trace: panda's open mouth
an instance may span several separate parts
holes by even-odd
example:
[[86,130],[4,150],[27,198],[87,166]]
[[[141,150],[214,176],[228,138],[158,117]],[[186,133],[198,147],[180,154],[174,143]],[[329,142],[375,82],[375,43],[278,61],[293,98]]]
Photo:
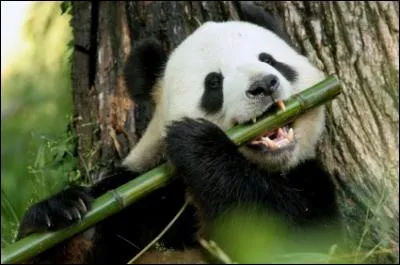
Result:
[[[251,140],[247,145],[249,148],[260,150],[275,151],[292,148],[294,147],[295,139],[294,130],[293,132],[292,123],[291,123],[283,127],[270,131],[264,132],[260,135]],[[282,100],[277,102],[279,108],[284,110],[285,108]]]
[[275,151],[288,148],[293,147],[295,139],[293,130],[289,124],[287,126],[270,131],[265,132],[252,140],[247,144],[249,147],[259,149],[266,149],[271,151]]

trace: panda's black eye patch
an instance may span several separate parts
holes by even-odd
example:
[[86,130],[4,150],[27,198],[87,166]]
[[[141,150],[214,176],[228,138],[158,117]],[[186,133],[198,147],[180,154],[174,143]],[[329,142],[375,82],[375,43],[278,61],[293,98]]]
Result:
[[219,90],[222,86],[223,77],[222,74],[216,72],[212,72],[208,74],[205,79],[205,89],[208,90]]
[[272,66],[275,64],[275,60],[274,59],[270,54],[264,53],[260,53],[258,59],[262,62],[269,64]]
[[288,81],[293,82],[297,79],[297,72],[290,66],[286,64],[276,60],[269,54],[263,52],[259,54],[258,58],[260,62],[266,63],[273,67],[281,73]]
[[220,110],[222,106],[223,102],[223,93],[222,89],[223,85],[223,76],[221,73],[213,72],[209,72],[205,78],[204,83],[204,90],[205,88],[201,101],[201,106],[206,112],[210,113],[214,113]]

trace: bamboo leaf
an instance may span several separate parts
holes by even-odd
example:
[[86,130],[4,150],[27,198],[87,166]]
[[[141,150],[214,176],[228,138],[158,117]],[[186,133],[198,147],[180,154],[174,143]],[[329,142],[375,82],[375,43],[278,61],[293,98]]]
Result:
[[[169,178],[173,172],[171,167],[168,163],[164,163],[133,180],[125,184],[114,190],[109,191],[94,201],[92,208],[80,222],[69,227],[55,232],[46,232],[33,234],[14,243],[2,249],[1,258],[2,264],[7,263],[17,263],[25,260],[37,255],[56,244],[94,225],[109,216],[123,209],[154,190],[168,184]],[[311,109],[321,105],[333,99],[341,93],[341,85],[336,77],[332,76],[324,80],[292,97],[285,103],[287,109],[276,111],[261,119],[257,123],[239,125],[227,131],[227,135],[238,145],[240,145],[262,133],[264,131],[277,128],[292,121],[302,114]]]

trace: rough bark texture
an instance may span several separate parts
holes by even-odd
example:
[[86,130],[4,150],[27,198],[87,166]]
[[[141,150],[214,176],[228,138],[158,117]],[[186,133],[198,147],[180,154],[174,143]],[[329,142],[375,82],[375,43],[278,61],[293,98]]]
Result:
[[[399,34],[399,2],[261,2],[258,3],[282,18],[288,32],[303,54],[328,74],[336,74],[344,85],[343,94],[328,105],[327,133],[320,147],[320,156],[329,170],[335,175],[340,193],[349,232],[367,252],[375,247],[385,249],[398,248],[398,232],[399,160],[398,156],[399,136],[399,89],[398,85],[399,63],[398,48]],[[168,52],[204,21],[237,18],[237,11],[231,2],[167,2],[143,1],[139,2],[74,2],[74,16],[73,25],[77,50],[73,62],[73,78],[76,126],[78,137],[78,153],[81,158],[80,168],[85,174],[100,165],[125,156],[148,123],[146,118],[153,108],[150,103],[136,104],[129,98],[121,75],[126,56],[138,40],[154,35],[163,42],[165,48]],[[379,261],[389,261],[385,258]]]
[[328,74],[336,74],[344,85],[344,93],[328,106],[328,114],[327,134],[320,146],[320,156],[329,170],[335,175],[341,195],[342,208],[347,220],[347,229],[354,239],[360,239],[360,245],[367,249],[380,248],[395,249],[397,263],[398,261],[399,161],[399,85],[399,45],[399,2],[299,2],[259,3],[267,8],[279,14],[283,19],[288,32],[303,54],[307,55],[318,67]]
[[[399,172],[399,88],[398,84],[399,64],[399,2],[381,2],[283,2],[275,6],[284,19],[286,28],[301,50],[305,54],[326,73],[337,75],[344,85],[344,93],[330,104],[328,108],[327,134],[320,146],[320,156],[329,170],[336,176],[342,196],[341,200],[345,216],[348,218],[348,229],[354,238],[359,238],[366,249],[379,248],[398,248]],[[362,239],[362,233],[366,233]]]
[[92,16],[91,17],[92,5],[88,2],[74,3],[74,11],[72,23],[74,34],[75,47],[82,47],[74,51],[72,61],[72,81],[73,91],[74,113],[74,123],[77,134],[77,154],[79,157],[79,169],[86,175],[88,172],[86,168],[86,164],[88,160],[89,151],[98,140],[94,133],[97,128],[97,123],[98,101],[96,100],[97,94],[93,86],[90,82],[90,56],[89,52],[92,46],[91,40]]

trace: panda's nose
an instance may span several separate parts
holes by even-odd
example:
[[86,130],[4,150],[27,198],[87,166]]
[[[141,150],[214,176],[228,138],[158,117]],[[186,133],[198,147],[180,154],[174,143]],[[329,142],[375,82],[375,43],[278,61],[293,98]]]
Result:
[[271,74],[265,76],[261,79],[254,82],[246,92],[246,94],[249,98],[253,98],[257,96],[269,96],[276,92],[279,86],[279,80],[277,76]]

